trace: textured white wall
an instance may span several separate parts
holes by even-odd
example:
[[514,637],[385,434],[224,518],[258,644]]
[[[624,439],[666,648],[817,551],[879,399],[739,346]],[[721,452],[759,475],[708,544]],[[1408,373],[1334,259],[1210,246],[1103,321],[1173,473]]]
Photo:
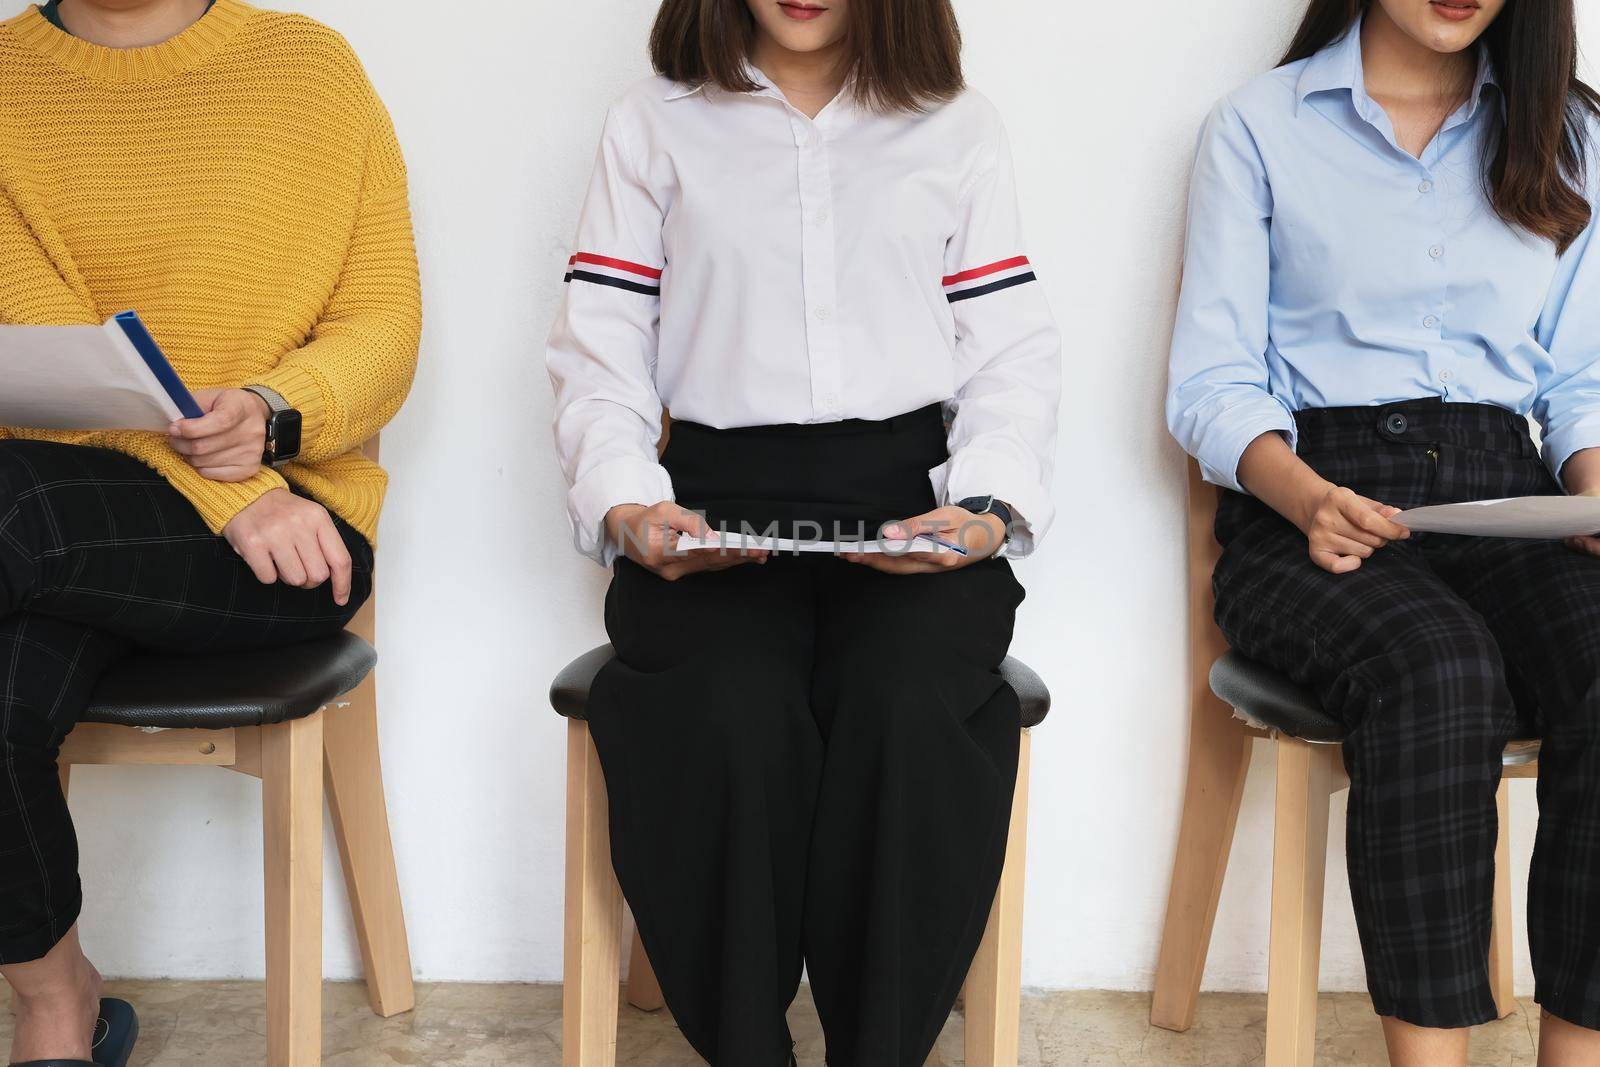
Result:
[[[461,6],[405,0],[279,0],[334,25],[352,40],[391,109],[409,158],[428,309],[423,360],[414,395],[383,441],[394,484],[383,528],[380,623],[382,725],[390,803],[417,972],[426,979],[553,980],[560,978],[564,732],[543,697],[548,678],[570,657],[603,639],[599,609],[605,575],[570,551],[548,431],[550,400],[540,348],[561,291],[560,276],[606,103],[646,69],[643,51],[651,0],[573,4],[487,0]],[[1073,4],[961,0],[970,79],[995,100],[1010,124],[1034,258],[1066,337],[1067,385],[1058,480],[1063,518],[1041,554],[1018,569],[1029,590],[1014,650],[1047,677],[1057,710],[1036,736],[1027,896],[1026,981],[1033,986],[1147,989],[1154,967],[1184,779],[1183,464],[1162,426],[1161,405],[1189,162],[1196,129],[1211,102],[1277,56],[1301,7],[1299,0]],[[78,774],[72,802],[85,846],[86,942],[108,974],[235,977],[262,973],[258,788],[223,771],[94,769]],[[1264,988],[1271,826],[1272,758],[1262,746],[1246,796],[1206,981],[1212,989]],[[1342,864],[1342,799],[1332,835],[1323,988],[1364,987]],[[359,971],[330,842],[327,944],[330,976]],[[1519,782],[1513,844],[1520,873],[1534,829],[1532,788]],[[1590,52],[1600,52],[1600,4],[1583,0]],[[0,16],[21,10],[20,0],[0,0]]]

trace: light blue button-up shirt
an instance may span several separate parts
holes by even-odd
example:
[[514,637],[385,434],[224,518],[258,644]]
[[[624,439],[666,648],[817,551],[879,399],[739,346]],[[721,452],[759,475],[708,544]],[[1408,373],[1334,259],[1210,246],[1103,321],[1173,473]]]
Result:
[[[1552,242],[1507,225],[1494,212],[1486,196],[1481,153],[1503,104],[1485,51],[1469,100],[1451,116],[1418,159],[1399,147],[1388,115],[1366,92],[1358,26],[1315,56],[1263,74],[1219,103],[1203,128],[1192,182],[1183,287],[1172,346],[1167,412],[1171,433],[1200,462],[1208,480],[1238,490],[1238,459],[1256,436],[1277,430],[1295,444],[1293,412],[1306,408],[1381,404],[1419,398],[1497,405],[1540,421],[1546,462],[1557,475],[1572,452],[1600,444],[1600,243],[1594,222],[1561,257]],[[1600,217],[1600,159],[1590,159],[1588,196]]]

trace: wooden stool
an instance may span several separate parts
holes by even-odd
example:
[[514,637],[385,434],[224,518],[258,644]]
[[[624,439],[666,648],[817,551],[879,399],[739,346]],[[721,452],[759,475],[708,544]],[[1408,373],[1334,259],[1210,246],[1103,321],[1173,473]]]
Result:
[[[566,865],[563,1030],[563,1067],[613,1067],[616,1062],[623,897],[611,864],[607,796],[598,756],[585,719],[590,686],[599,670],[615,656],[610,644],[587,652],[564,669],[551,686],[550,699],[555,710],[568,719]],[[1017,1064],[1020,1003],[1022,909],[1031,728],[1045,719],[1051,700],[1043,681],[1021,662],[1007,658],[999,672],[1021,698],[1023,730],[1004,870],[983,938],[965,983],[965,1061],[969,1067],[1013,1067]],[[647,1010],[661,1006],[660,991],[637,936],[631,950],[629,1000]]]
[[316,1067],[321,1051],[323,798],[325,782],[362,954],[371,1006],[382,1017],[410,1010],[414,1004],[412,976],[381,777],[371,643],[373,607],[370,599],[347,631],[331,638],[260,652],[198,656],[136,656],[115,667],[101,681],[88,712],[63,745],[59,759],[63,791],[69,787],[71,766],[91,764],[200,765],[224,767],[262,780],[263,805],[267,995],[267,1063],[272,1067]]

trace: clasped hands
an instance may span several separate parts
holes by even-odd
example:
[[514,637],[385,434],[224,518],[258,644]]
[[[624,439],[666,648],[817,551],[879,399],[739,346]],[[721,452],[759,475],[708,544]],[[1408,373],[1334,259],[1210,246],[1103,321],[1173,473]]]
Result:
[[[606,533],[628,558],[670,582],[703,571],[718,571],[745,564],[765,564],[771,553],[765,550],[710,548],[676,551],[679,534],[703,537],[716,534],[702,516],[669,500],[650,505],[626,504],[615,506],[605,516]],[[895,574],[934,573],[962,568],[993,555],[1004,542],[1006,534],[1002,521],[993,514],[978,515],[954,505],[885,525],[881,536],[898,540],[929,534],[960,545],[967,553],[844,553],[840,558],[857,565]]]

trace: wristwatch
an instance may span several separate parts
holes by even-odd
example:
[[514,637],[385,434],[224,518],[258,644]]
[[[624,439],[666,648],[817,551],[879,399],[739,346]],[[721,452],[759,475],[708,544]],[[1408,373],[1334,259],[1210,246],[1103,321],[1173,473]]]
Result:
[[269,409],[266,425],[266,443],[262,461],[264,465],[275,467],[281,466],[295,459],[300,454],[302,443],[302,422],[301,413],[290,405],[279,393],[267,387],[258,385],[246,385],[244,389],[255,394],[265,402]]
[[965,498],[957,502],[958,506],[976,515],[993,514],[1001,519],[1005,532],[1004,540],[993,555],[997,557],[1002,555],[1011,539],[1011,531],[1014,517],[1009,507],[1002,501],[992,495]]

